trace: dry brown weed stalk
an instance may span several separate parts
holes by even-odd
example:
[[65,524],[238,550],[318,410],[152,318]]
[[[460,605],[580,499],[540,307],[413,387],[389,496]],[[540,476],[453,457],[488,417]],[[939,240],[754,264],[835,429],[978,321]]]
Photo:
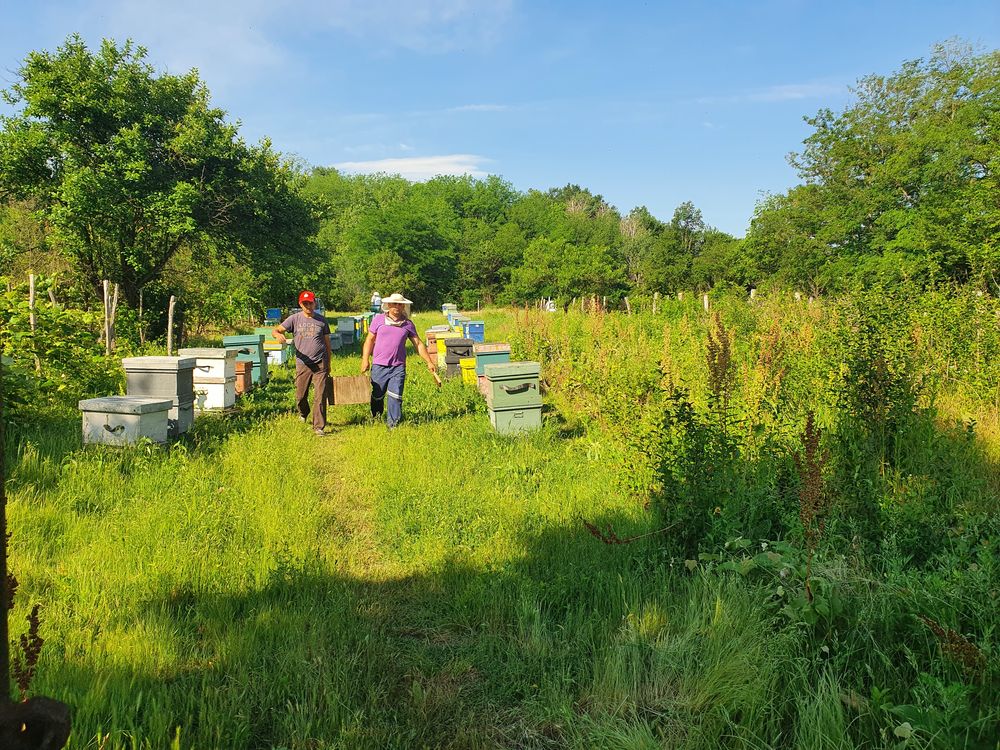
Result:
[[807,415],[806,425],[801,437],[801,449],[794,457],[800,480],[799,496],[800,506],[800,516],[807,553],[807,562],[805,578],[805,587],[808,600],[812,602],[813,596],[810,584],[811,566],[815,550],[824,532],[826,516],[829,509],[829,496],[824,486],[823,473],[829,458],[829,453],[820,447],[821,429],[816,425],[814,413],[810,411]]

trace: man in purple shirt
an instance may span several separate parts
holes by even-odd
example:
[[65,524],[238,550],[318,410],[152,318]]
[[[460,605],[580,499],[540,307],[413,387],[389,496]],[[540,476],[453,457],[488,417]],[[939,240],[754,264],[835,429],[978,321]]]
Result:
[[383,314],[376,315],[371,322],[368,333],[362,348],[361,373],[366,373],[371,363],[371,415],[377,418],[381,416],[388,397],[387,423],[390,428],[394,427],[401,421],[403,393],[405,379],[406,341],[411,340],[440,387],[441,383],[436,373],[436,366],[426,349],[408,315],[412,302],[397,292],[382,301]]
[[325,318],[315,312],[316,300],[314,292],[304,291],[298,296],[302,312],[294,313],[273,329],[274,338],[281,343],[286,343],[285,333],[292,333],[296,352],[295,394],[297,407],[302,421],[306,421],[310,412],[308,390],[311,381],[313,388],[312,426],[316,435],[323,436],[326,423],[327,396],[331,350],[331,331]]

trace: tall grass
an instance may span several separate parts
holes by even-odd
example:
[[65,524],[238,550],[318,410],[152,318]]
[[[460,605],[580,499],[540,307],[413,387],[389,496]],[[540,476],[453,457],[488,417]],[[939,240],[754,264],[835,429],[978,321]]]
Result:
[[[475,391],[453,380],[437,390],[419,361],[410,361],[402,426],[390,432],[358,406],[331,409],[331,435],[319,440],[291,414],[290,375],[284,370],[234,418],[200,417],[192,435],[168,448],[83,449],[74,413],[50,413],[10,433],[12,564],[21,581],[15,625],[40,601],[46,642],[33,688],[74,707],[74,748],[543,748],[996,747],[998,713],[996,497],[982,467],[991,467],[991,438],[944,416],[944,399],[988,424],[996,403],[978,390],[990,382],[986,343],[964,348],[936,328],[911,353],[936,390],[921,387],[869,482],[881,518],[878,548],[829,532],[810,567],[814,602],[803,601],[805,567],[795,456],[809,409],[832,438],[846,414],[837,352],[826,346],[850,310],[762,301],[722,300],[719,319],[730,342],[733,373],[729,405],[713,412],[705,345],[712,323],[696,305],[670,303],[655,317],[483,311],[489,338],[514,342],[515,356],[541,358],[547,388],[545,426],[518,440],[494,435]],[[969,671],[919,615],[961,635],[982,655],[983,668]],[[678,497],[710,514],[698,535],[667,525]],[[904,311],[910,331],[925,311],[956,302],[932,298]],[[334,353],[335,373],[356,372],[357,351]],[[630,544],[602,544],[583,522],[622,538],[640,537]],[[844,477],[832,468],[823,476],[829,490],[842,497]],[[966,383],[937,376],[969,366]],[[440,316],[418,316],[420,331]],[[934,547],[917,561],[914,545]]]

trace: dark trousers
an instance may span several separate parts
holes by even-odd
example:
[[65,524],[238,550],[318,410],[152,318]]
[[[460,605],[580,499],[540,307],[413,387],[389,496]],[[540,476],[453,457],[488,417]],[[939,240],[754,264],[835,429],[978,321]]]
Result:
[[329,370],[327,362],[315,363],[296,358],[295,391],[296,404],[299,414],[304,418],[309,417],[310,409],[308,391],[311,382],[313,387],[312,424],[314,429],[323,430],[326,425],[327,394],[329,386]]
[[402,410],[403,392],[405,381],[405,365],[389,366],[371,365],[371,383],[372,387],[371,404],[371,412],[374,417],[380,417],[385,407],[386,398],[388,400],[388,408],[387,423],[390,428],[396,426],[402,418]]

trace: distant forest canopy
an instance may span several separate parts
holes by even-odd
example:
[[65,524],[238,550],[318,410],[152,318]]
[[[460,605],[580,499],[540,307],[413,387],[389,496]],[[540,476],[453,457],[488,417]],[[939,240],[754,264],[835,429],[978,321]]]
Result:
[[825,109],[806,119],[813,131],[789,158],[802,183],[759,202],[745,238],[735,238],[710,226],[693,203],[681,203],[669,218],[654,216],[643,206],[623,214],[593,191],[576,185],[521,193],[501,178],[440,177],[418,184],[390,175],[348,176],[324,167],[310,169],[275,153],[268,142],[248,146],[210,103],[207,90],[194,71],[180,77],[153,71],[142,49],[107,41],[95,52],[74,36],[54,53],[31,53],[6,97],[20,112],[0,120],[0,261],[4,273],[57,272],[81,298],[92,298],[103,277],[122,285],[126,304],[134,305],[137,293],[179,295],[195,318],[224,322],[266,305],[288,305],[300,287],[313,287],[331,309],[357,309],[373,292],[404,292],[424,308],[452,299],[465,307],[551,298],[562,304],[582,295],[608,296],[609,301],[725,286],[792,287],[815,295],[875,284],[975,284],[995,294],[1000,288],[1000,51],[981,52],[955,41],[937,46],[928,58],[906,62],[892,76],[868,75],[853,88],[854,101],[839,114]]

